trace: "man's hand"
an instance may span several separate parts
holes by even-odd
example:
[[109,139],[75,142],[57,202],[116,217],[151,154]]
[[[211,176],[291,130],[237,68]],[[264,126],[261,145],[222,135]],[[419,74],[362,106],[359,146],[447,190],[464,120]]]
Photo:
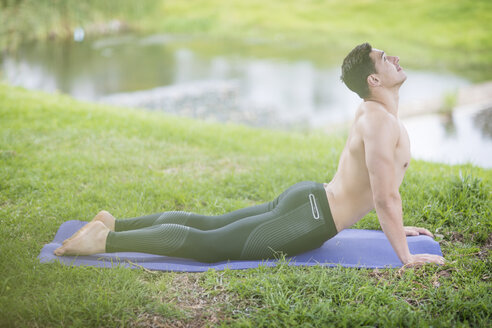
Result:
[[[411,254],[409,259],[408,259],[407,263],[404,263],[406,267],[411,267],[415,265],[429,263],[444,264],[444,257],[438,255],[428,254]],[[424,228],[412,227],[403,227],[407,236],[418,236],[419,234],[426,235],[430,237],[434,237],[434,235],[428,230]]]
[[411,254],[409,260],[405,263],[404,263],[406,267],[410,267],[415,265],[429,263],[434,263],[442,265],[445,264],[445,260],[442,256],[430,254]]
[[428,230],[424,228],[415,227],[411,226],[405,226],[404,229],[406,236],[417,236],[420,234],[426,235],[432,237],[434,237],[432,233]]
[[[412,254],[407,262],[408,263],[404,263],[406,267],[416,266],[414,265],[429,263],[444,264],[445,260],[442,256],[430,254]],[[433,238],[433,234],[428,230],[424,228],[415,227],[411,226],[405,226],[404,229],[406,236],[416,236],[420,234],[427,235]]]

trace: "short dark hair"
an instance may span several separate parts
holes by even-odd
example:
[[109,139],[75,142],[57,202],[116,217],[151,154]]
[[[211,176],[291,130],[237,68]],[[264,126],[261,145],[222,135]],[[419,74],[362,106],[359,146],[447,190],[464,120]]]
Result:
[[345,58],[342,65],[342,72],[341,79],[347,86],[351,90],[358,94],[363,99],[369,96],[370,92],[367,81],[368,76],[376,72],[375,65],[372,59],[369,55],[372,50],[372,46],[366,42],[355,47]]

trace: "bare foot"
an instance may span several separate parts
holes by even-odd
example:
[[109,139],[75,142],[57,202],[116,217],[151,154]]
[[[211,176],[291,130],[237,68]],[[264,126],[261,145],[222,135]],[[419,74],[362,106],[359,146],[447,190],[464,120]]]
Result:
[[115,221],[116,219],[108,212],[104,210],[102,211],[101,211],[94,217],[92,221],[101,221],[106,227],[112,231],[116,230],[115,229]]
[[106,238],[110,231],[101,221],[92,221],[86,225],[86,229],[82,231],[76,236],[65,244],[54,251],[54,254],[58,256],[67,255],[90,255],[105,252]]
[[[102,210],[104,211],[101,211],[93,218],[91,222],[98,221],[102,222],[106,227],[113,231],[115,230],[115,219],[109,212]],[[85,231],[86,230],[88,225],[85,225],[80,229],[73,235],[69,238],[64,241],[63,242],[63,246],[64,245],[78,236],[81,232]]]

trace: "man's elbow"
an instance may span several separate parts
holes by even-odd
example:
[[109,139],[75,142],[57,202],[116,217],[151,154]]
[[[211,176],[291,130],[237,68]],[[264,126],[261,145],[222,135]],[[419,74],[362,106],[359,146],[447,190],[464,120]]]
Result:
[[380,195],[376,195],[374,198],[374,204],[376,209],[390,209],[392,208],[401,206],[401,198],[399,193],[387,193],[389,194]]

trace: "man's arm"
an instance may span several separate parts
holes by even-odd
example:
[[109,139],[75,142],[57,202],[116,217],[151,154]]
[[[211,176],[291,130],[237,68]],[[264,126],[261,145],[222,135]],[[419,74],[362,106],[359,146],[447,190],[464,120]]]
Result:
[[365,152],[366,165],[368,170],[375,209],[382,229],[402,263],[407,264],[415,262],[428,262],[443,263],[442,257],[428,254],[422,254],[412,255],[409,250],[406,238],[406,233],[403,223],[402,203],[399,191],[399,186],[396,174],[395,151],[399,138],[400,133],[397,121],[387,113],[379,110],[375,110],[366,114],[365,123],[362,130]]

